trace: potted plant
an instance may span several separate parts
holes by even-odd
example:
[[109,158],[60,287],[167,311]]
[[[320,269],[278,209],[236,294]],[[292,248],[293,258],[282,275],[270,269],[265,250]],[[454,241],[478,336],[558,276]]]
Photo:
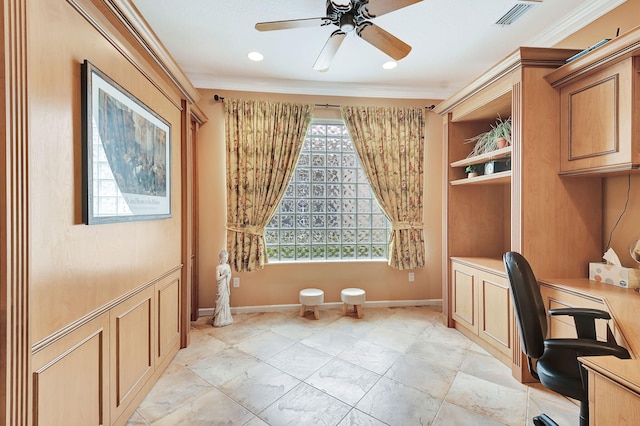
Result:
[[496,145],[498,149],[511,145],[511,134],[512,128],[511,121],[511,117],[503,121],[499,116],[494,127],[492,125],[492,135],[496,140]]
[[494,125],[491,125],[491,130],[480,134],[466,140],[465,143],[474,143],[474,147],[468,157],[476,156],[499,149],[503,148],[511,144],[511,117],[505,120],[503,120],[499,116]]
[[470,178],[477,177],[480,171],[480,169],[479,165],[475,164],[471,164],[473,165],[470,165],[465,168],[465,172],[467,173],[467,177]]

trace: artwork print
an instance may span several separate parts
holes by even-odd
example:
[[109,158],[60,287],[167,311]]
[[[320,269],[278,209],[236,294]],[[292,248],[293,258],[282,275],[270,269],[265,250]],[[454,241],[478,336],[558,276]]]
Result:
[[84,191],[83,216],[86,224],[93,224],[140,220],[159,219],[171,217],[170,140],[170,126],[165,120],[121,87],[89,62],[85,61],[82,67],[83,77],[83,181]]

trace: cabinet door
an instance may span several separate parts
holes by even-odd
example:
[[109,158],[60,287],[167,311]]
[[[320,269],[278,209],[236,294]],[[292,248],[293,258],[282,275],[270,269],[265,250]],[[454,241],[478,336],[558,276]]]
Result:
[[506,355],[511,356],[513,319],[511,298],[509,285],[506,277],[496,275],[480,271],[479,278],[478,305],[479,309],[478,334],[483,339]]
[[451,287],[452,313],[452,317],[458,324],[467,328],[477,334],[478,330],[478,314],[476,305],[477,279],[478,272],[474,269],[468,266],[452,262]]
[[637,150],[632,149],[638,137],[633,134],[633,116],[634,88],[638,82],[637,62],[633,57],[565,86],[561,90],[561,172],[565,174],[596,173],[629,169],[638,162]]

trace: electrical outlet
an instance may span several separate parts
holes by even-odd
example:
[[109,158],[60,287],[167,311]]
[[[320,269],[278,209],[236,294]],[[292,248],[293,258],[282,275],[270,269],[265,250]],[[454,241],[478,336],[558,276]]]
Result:
[[234,278],[233,279],[233,287],[236,288],[240,287],[240,278],[236,277]]
[[409,282],[414,282],[414,272],[409,272],[408,274],[408,278]]

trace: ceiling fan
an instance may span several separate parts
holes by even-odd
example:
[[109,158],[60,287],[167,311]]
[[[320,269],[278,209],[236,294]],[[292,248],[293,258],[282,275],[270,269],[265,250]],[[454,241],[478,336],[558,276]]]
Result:
[[399,60],[407,56],[411,50],[410,46],[388,32],[371,22],[371,19],[422,1],[423,0],[326,0],[326,16],[324,17],[264,22],[256,23],[255,28],[260,31],[268,31],[306,27],[335,25],[340,28],[332,33],[321,51],[313,67],[314,70],[327,71],[347,33],[354,31],[360,37],[395,60]]

